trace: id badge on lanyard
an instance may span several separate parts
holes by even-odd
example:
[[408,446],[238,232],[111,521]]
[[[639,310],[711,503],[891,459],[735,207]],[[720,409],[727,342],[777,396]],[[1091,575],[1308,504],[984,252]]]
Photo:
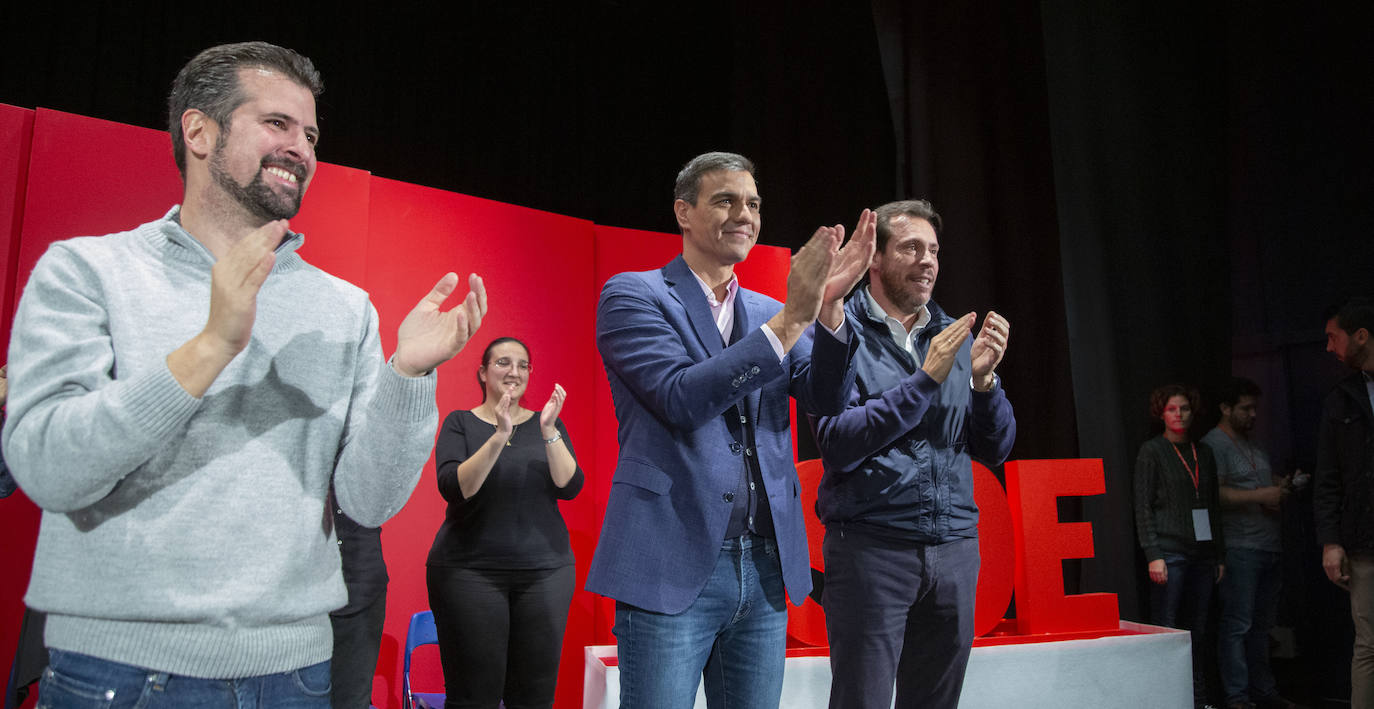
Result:
[[1206,508],[1193,508],[1192,514],[1195,540],[1200,542],[1212,540],[1209,512]]

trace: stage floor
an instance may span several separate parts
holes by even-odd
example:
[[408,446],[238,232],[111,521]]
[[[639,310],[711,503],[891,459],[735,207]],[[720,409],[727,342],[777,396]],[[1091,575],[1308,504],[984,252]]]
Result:
[[[1141,707],[1186,709],[1192,706],[1190,643],[1188,632],[1122,621],[1119,634],[1106,637],[974,646],[960,704],[961,709],[1020,707]],[[828,700],[830,671],[825,649],[804,648],[788,652],[781,705],[783,709],[825,708]],[[611,646],[588,646],[585,651],[584,709],[614,709],[619,706],[619,683],[615,646]],[[705,709],[704,695],[699,687],[696,708]]]

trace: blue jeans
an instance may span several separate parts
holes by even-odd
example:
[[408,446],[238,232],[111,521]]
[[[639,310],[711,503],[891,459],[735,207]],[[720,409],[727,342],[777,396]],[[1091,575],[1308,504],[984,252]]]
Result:
[[156,709],[178,707],[203,707],[233,709],[279,708],[286,709],[330,709],[330,665],[328,661],[289,672],[230,680],[202,679],[154,671],[73,652],[51,649],[49,666],[44,672],[39,685],[38,709]]
[[[1205,666],[1204,660],[1206,647],[1203,638],[1207,625],[1208,608],[1216,581],[1217,565],[1212,557],[1194,559],[1167,553],[1164,557],[1167,569],[1166,584],[1152,585],[1150,595],[1152,620],[1155,624],[1175,628],[1185,628],[1190,631],[1192,655],[1194,692],[1195,702],[1200,706],[1206,700]],[[1183,618],[1187,619],[1187,623],[1180,623]]]
[[617,602],[615,630],[620,678],[620,706],[626,709],[691,709],[699,682],[704,682],[708,707],[736,709],[776,709],[780,702],[785,655],[787,615],[783,581],[775,540],[749,535],[724,541],[712,574],[692,605],[680,614],[660,614]]
[[1225,574],[1220,585],[1222,607],[1219,625],[1219,669],[1227,703],[1277,698],[1277,692],[1269,661],[1269,633],[1275,620],[1281,584],[1280,553],[1242,548],[1227,549]]

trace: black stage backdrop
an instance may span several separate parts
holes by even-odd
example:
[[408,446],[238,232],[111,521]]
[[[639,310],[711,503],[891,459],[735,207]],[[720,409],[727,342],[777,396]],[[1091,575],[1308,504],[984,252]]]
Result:
[[[1003,374],[1021,424],[1015,458],[1099,456],[1106,461],[1107,496],[1060,506],[1065,520],[1088,519],[1096,524],[1097,560],[1068,565],[1068,590],[1115,590],[1126,618],[1143,618],[1143,562],[1134,543],[1130,483],[1135,450],[1151,433],[1144,402],[1150,387],[1174,379],[1209,387],[1234,368],[1260,380],[1267,393],[1262,430],[1281,465],[1310,468],[1319,397],[1339,373],[1322,351],[1320,311],[1351,292],[1370,292],[1374,253],[1369,125],[1374,113],[1369,30],[1351,19],[1359,4],[1257,7],[1247,3],[841,1],[660,4],[605,0],[593,2],[402,5],[221,3],[195,8],[176,2],[6,3],[0,9],[0,100],[164,129],[164,95],[177,67],[214,42],[263,39],[295,48],[315,59],[328,85],[320,104],[322,159],[394,178],[628,227],[672,231],[670,184],[682,162],[705,149],[735,150],[755,159],[765,203],[764,243],[796,247],[821,223],[852,223],[860,208],[911,195],[931,198],[947,220],[938,300],[951,312],[1000,310],[1015,326]],[[498,235],[518,255],[519,235]],[[1204,412],[1198,434],[1215,419]]]

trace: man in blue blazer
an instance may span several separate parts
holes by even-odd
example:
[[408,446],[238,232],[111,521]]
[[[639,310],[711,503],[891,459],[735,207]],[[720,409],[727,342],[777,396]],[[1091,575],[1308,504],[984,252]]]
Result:
[[732,153],[706,153],[690,161],[676,178],[674,211],[683,235],[683,254],[659,270],[617,274],[604,287],[598,307],[597,344],[606,369],[618,420],[619,459],[586,589],[617,600],[616,626],[622,707],[652,709],[690,708],[703,677],[710,707],[777,707],[780,698],[786,634],[785,591],[798,604],[811,592],[810,565],[792,449],[788,395],[796,397],[804,410],[820,415],[841,412],[854,377],[849,366],[856,342],[844,320],[843,298],[867,269],[874,250],[874,217],[865,209],[851,242],[843,248],[844,227],[822,227],[792,258],[786,304],[740,287],[732,271],[758,240],[760,202],[750,160]]

